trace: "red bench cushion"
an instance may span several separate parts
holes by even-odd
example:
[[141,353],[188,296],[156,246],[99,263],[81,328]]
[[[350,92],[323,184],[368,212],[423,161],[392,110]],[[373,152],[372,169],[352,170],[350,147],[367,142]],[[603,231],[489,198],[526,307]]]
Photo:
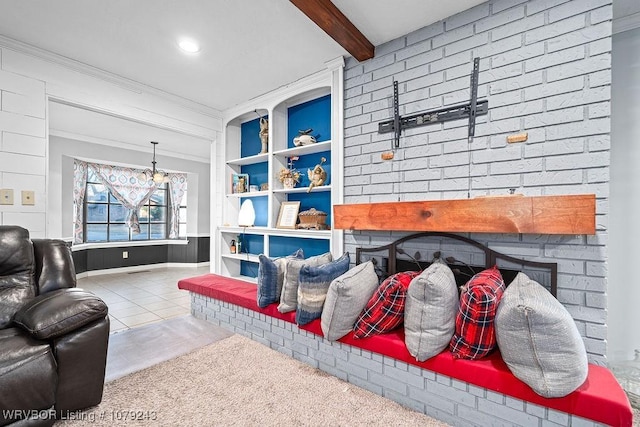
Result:
[[[494,351],[486,357],[476,360],[455,359],[448,349],[423,362],[419,362],[408,353],[404,341],[404,332],[402,328],[386,334],[376,335],[362,339],[355,338],[352,332],[339,340],[343,343],[380,354],[481,387],[539,405],[609,425],[620,426],[631,426],[633,415],[629,401],[624,391],[611,372],[605,367],[589,364],[589,373],[586,381],[577,390],[562,398],[545,398],[537,394],[528,386],[513,375],[501,357],[499,351]],[[262,309],[257,306],[257,290],[256,285],[243,281],[212,274],[204,275],[180,280],[177,284],[179,288],[233,304],[295,324],[295,312],[283,313],[278,312],[276,303]],[[299,328],[323,336],[319,319]]]

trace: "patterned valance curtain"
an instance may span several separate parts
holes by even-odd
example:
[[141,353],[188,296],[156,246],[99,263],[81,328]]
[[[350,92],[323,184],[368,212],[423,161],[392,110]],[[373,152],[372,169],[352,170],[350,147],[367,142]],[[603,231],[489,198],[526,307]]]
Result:
[[124,207],[129,210],[125,223],[129,226],[133,233],[140,233],[138,213],[139,209],[147,202],[159,185],[146,177],[140,169],[111,166],[92,163],[87,164],[95,173],[98,179]]
[[170,205],[169,234],[169,238],[178,238],[179,234],[179,217],[181,201],[187,189],[187,175],[183,173],[173,173],[169,175],[169,187]]
[[74,231],[73,244],[84,243],[84,206],[88,168],[87,162],[75,159],[74,160],[74,179],[73,190],[74,204],[73,219]]

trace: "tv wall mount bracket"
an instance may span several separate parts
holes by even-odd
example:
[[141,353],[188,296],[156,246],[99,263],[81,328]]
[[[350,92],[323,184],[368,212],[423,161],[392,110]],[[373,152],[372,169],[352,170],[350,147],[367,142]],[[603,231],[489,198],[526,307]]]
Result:
[[394,132],[393,149],[399,148],[400,136],[403,130],[427,125],[461,119],[468,118],[468,139],[470,144],[475,134],[475,129],[476,117],[480,115],[486,115],[488,111],[488,100],[477,100],[479,65],[480,58],[476,57],[473,62],[473,69],[471,74],[470,91],[470,101],[465,104],[460,104],[440,109],[432,110],[407,116],[400,116],[399,111],[398,82],[394,79],[393,83],[394,95],[394,118],[383,122],[379,122],[378,133],[387,133]]

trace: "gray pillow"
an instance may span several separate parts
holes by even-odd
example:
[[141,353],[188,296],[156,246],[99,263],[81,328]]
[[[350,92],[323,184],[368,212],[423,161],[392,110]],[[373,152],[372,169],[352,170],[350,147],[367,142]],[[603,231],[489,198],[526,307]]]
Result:
[[406,296],[404,320],[405,334],[405,343],[410,354],[420,361],[426,360],[438,354],[448,347],[450,341],[455,331],[455,320],[459,305],[459,295],[454,275],[450,268],[442,261],[436,261],[411,281]]
[[504,360],[513,374],[532,388],[536,393],[548,398],[563,397],[572,392],[585,382],[588,372],[588,360],[583,340],[572,317],[565,307],[543,287],[520,272],[505,291],[496,313],[495,322],[497,343]]
[[377,276],[372,262],[368,261],[353,268],[331,282],[328,290],[321,317],[321,328],[326,339],[332,341],[340,339],[352,330],[359,315],[379,285]]
[[333,261],[332,253],[328,252],[321,255],[313,256],[303,260],[299,259],[287,259],[284,271],[284,278],[282,290],[280,297],[280,303],[277,308],[279,312],[283,313],[295,311],[297,306],[299,275],[301,269],[303,265],[308,265],[314,267]]

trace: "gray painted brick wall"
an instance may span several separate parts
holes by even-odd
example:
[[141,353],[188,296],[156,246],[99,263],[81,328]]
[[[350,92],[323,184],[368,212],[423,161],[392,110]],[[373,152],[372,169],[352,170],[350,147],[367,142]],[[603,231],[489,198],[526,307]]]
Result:
[[490,425],[495,426],[597,426],[593,422],[494,392],[384,356],[337,342],[330,342],[319,336],[300,329],[296,325],[225,302],[191,292],[191,313],[197,318],[205,320],[261,343],[271,348],[350,383],[397,402],[402,405],[456,426]]
[[[492,247],[504,249],[505,241],[510,245],[505,253],[534,260],[559,262],[558,298],[572,314],[584,339],[591,363],[606,364],[607,240],[609,177],[612,0],[494,0],[376,47],[376,57],[361,64],[349,57],[345,70],[345,203],[414,200],[458,199],[473,196],[506,194],[511,187],[528,196],[595,193],[597,200],[597,234],[593,236],[567,236],[476,234],[469,236]],[[470,74],[474,57],[481,57],[478,96],[489,100],[489,114],[478,118],[475,138],[470,148],[467,142],[467,121],[463,120],[414,128],[404,132],[393,161],[382,161],[380,154],[391,149],[391,134],[377,134],[378,122],[393,118],[393,79],[399,82],[400,115],[406,115],[468,101]],[[356,247],[384,244],[399,237],[396,233],[346,232],[344,250],[354,254]],[[506,136],[528,131],[528,142],[507,145]]]

